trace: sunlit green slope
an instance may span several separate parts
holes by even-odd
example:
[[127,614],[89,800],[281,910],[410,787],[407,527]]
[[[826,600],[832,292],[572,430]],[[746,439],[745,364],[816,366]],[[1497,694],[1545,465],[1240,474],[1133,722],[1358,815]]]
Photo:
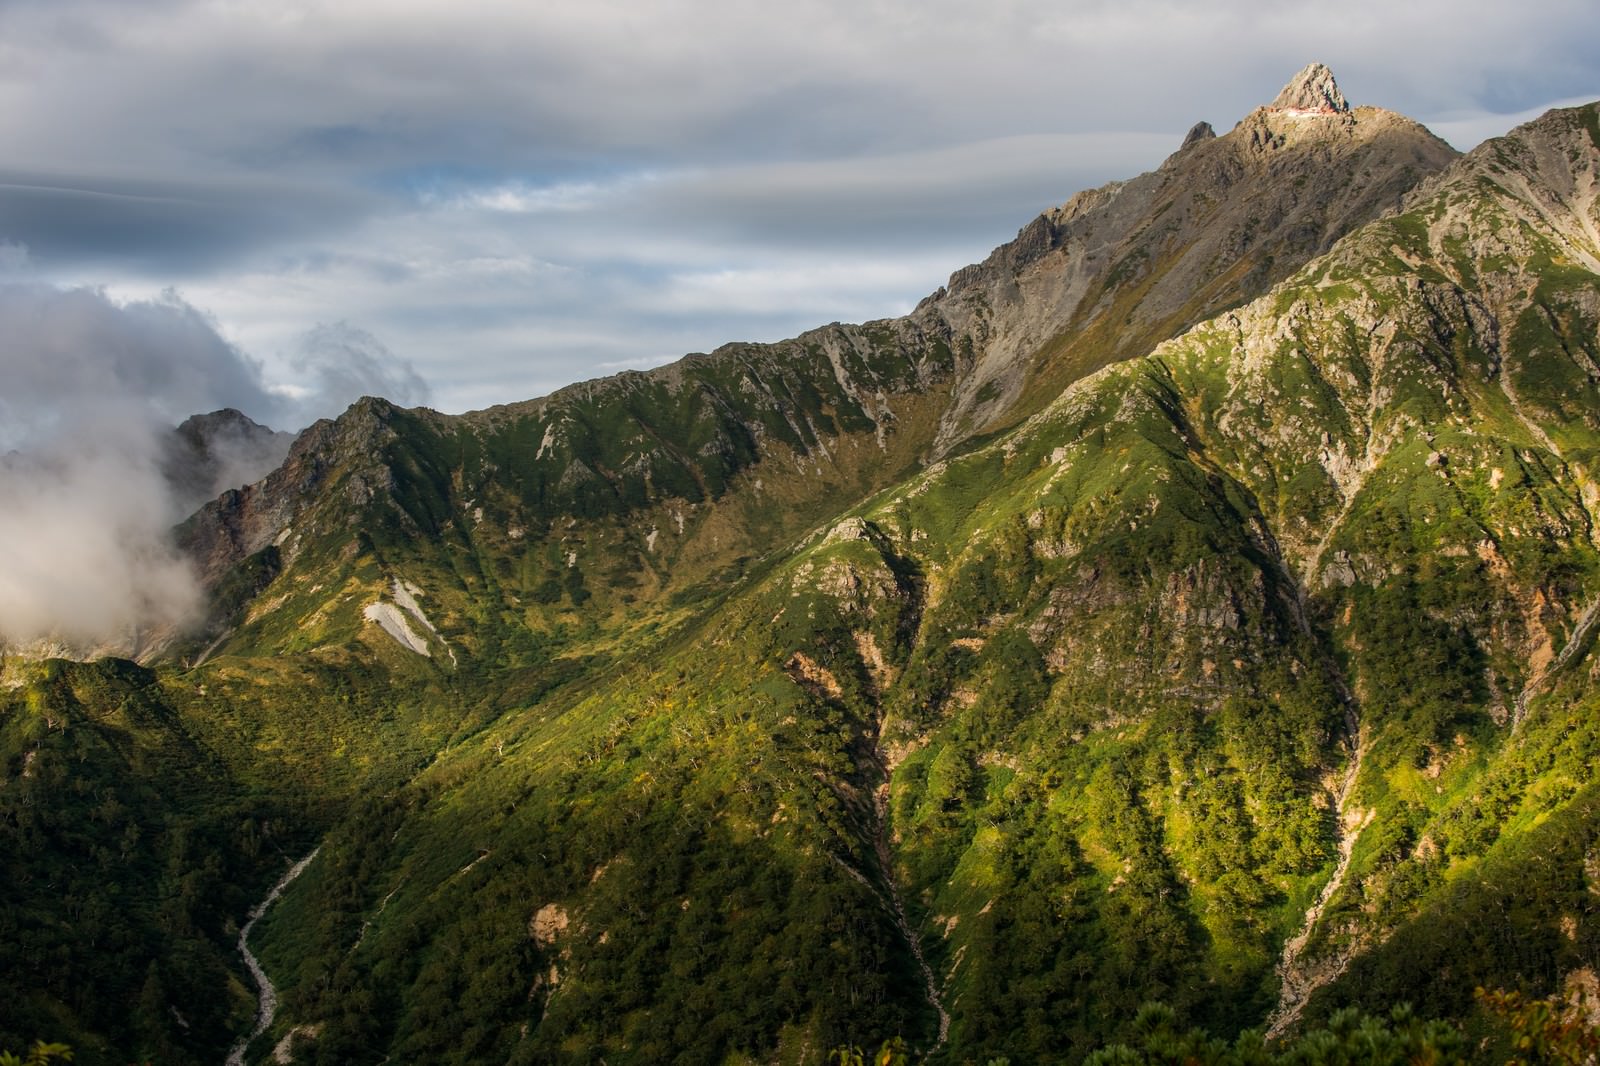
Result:
[[1215,1031],[1288,1026],[1339,1001],[1405,999],[1466,1013],[1475,982],[1552,991],[1596,962],[1596,702],[1588,660],[1600,568],[1592,535],[1600,314],[1596,107],[1558,112],[1484,147],[1257,301],[1079,383],[1015,432],[933,466],[818,527],[789,552],[767,554],[652,640],[643,629],[459,741],[407,785],[334,828],[322,859],[265,929],[275,971],[293,976],[284,1024],[314,1025],[327,1060],[804,1059],[849,1034],[901,1032],[955,1060],[1005,1053],[1026,1061],[1082,1055],[1155,997]]

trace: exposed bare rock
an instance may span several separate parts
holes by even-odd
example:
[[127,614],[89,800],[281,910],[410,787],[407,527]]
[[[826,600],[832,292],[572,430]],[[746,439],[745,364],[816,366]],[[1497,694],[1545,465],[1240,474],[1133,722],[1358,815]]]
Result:
[[796,651],[784,665],[791,678],[818,696],[836,700],[842,697],[843,690],[835,675],[804,652]]
[[179,544],[196,560],[207,583],[213,583],[235,563],[275,543],[285,544],[289,556],[295,551],[289,534],[292,523],[322,499],[321,489],[333,473],[343,482],[343,503],[360,507],[387,494],[392,487],[393,474],[382,461],[381,446],[394,435],[386,422],[395,408],[383,400],[366,398],[351,407],[338,421],[321,420],[299,434],[281,466],[258,482],[225,492],[199,510],[179,531]]
[[162,470],[181,513],[186,515],[227,489],[245,486],[267,475],[285,459],[295,435],[274,431],[231,408],[192,416],[177,427],[163,445]]
[[1214,139],[1216,135],[1214,130],[1209,122],[1201,121],[1191,128],[1180,147],[1180,152],[1194,145],[1203,141]]
[[885,692],[893,685],[898,676],[898,669],[886,659],[874,635],[868,630],[854,630],[852,636],[858,653],[865,667],[875,693]]
[[1257,108],[1220,138],[1204,122],[1192,129],[1181,148],[1156,171],[1079,194],[1036,219],[982,263],[954,273],[945,291],[921,306],[915,317],[958,338],[971,337],[973,360],[940,424],[934,450],[947,451],[972,433],[1009,424],[1073,381],[1108,364],[1139,355],[1194,324],[1256,296],[1363,224],[1399,206],[1406,191],[1456,158],[1455,150],[1410,119],[1378,108],[1350,109],[1326,68],[1314,64],[1296,77],[1272,106]]
[[570,918],[565,908],[555,903],[548,903],[539,908],[529,920],[529,935],[540,947],[547,947],[557,941],[569,928]]
[[1566,1003],[1565,1020],[1578,1021],[1591,1028],[1600,1028],[1600,979],[1592,967],[1583,967],[1567,973],[1562,984]]
[[[1558,240],[1565,255],[1591,272],[1600,272],[1600,144],[1596,144],[1594,105],[1584,107],[1553,110],[1504,137],[1485,142],[1463,158],[1457,166],[1418,185],[1406,198],[1407,206],[1438,198],[1467,200],[1478,189],[1500,190],[1499,202],[1512,220]],[[1475,258],[1514,267],[1527,264],[1528,235],[1523,226],[1499,224],[1496,218],[1463,210],[1448,213],[1435,224],[1430,242],[1436,251],[1444,251],[1447,240]],[[1510,280],[1497,288],[1512,300],[1520,295],[1520,281]]]
[[1349,112],[1350,107],[1338,86],[1331,70],[1321,62],[1313,62],[1303,69],[1289,82],[1272,103],[1271,107],[1276,110],[1333,113]]

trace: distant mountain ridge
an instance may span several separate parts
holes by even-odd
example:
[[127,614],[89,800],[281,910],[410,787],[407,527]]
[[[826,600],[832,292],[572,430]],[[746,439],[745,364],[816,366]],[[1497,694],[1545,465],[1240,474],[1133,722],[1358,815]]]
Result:
[[257,481],[277,467],[287,454],[294,435],[273,431],[230,408],[190,417],[176,428],[115,412],[93,415],[96,425],[67,427],[31,447],[0,457],[0,482],[16,503],[4,539],[12,572],[0,599],[0,655],[36,659],[56,656],[85,660],[111,656],[152,659],[182,635],[200,591],[184,560],[176,558],[167,529],[224,490]]
[[185,516],[227,490],[255,482],[276,468],[285,458],[295,435],[265,427],[232,408],[192,416],[179,425],[165,442],[163,472]]

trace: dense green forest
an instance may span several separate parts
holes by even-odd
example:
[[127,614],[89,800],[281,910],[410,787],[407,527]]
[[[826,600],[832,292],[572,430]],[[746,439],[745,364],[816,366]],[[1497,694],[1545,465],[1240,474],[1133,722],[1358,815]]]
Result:
[[[1365,1015],[1355,1009],[1338,1012],[1326,1024],[1287,1041],[1269,1045],[1258,1031],[1246,1031],[1232,1041],[1210,1037],[1201,1029],[1180,1030],[1173,1010],[1160,1003],[1145,1003],[1117,1042],[1095,1050],[1083,1060],[1090,1066],[1156,1066],[1181,1062],[1195,1066],[1333,1066],[1345,1063],[1428,1063],[1434,1066],[1490,1060],[1507,1062],[1508,1066],[1580,1066],[1600,1052],[1600,1030],[1567,1002],[1530,1000],[1514,993],[1488,993],[1480,989],[1477,998],[1487,1007],[1491,1025],[1474,1048],[1469,1034],[1445,1021],[1421,1021],[1406,1005],[1393,1008],[1387,1016]],[[892,1037],[873,1050],[847,1044],[828,1050],[828,1066],[911,1066],[920,1060],[901,1037]],[[75,1054],[69,1045],[36,1041],[24,1055],[0,1050],[0,1066],[38,1066],[73,1061]],[[1010,1066],[1010,1058],[990,1058],[985,1066]]]

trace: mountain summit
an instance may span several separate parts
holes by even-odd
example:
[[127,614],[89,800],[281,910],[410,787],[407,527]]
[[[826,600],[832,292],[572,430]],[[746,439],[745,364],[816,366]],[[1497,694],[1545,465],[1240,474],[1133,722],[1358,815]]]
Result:
[[1350,111],[1350,106],[1338,86],[1332,71],[1322,63],[1314,62],[1303,69],[1286,85],[1270,106],[1274,110],[1294,111],[1320,113],[1345,113]]

